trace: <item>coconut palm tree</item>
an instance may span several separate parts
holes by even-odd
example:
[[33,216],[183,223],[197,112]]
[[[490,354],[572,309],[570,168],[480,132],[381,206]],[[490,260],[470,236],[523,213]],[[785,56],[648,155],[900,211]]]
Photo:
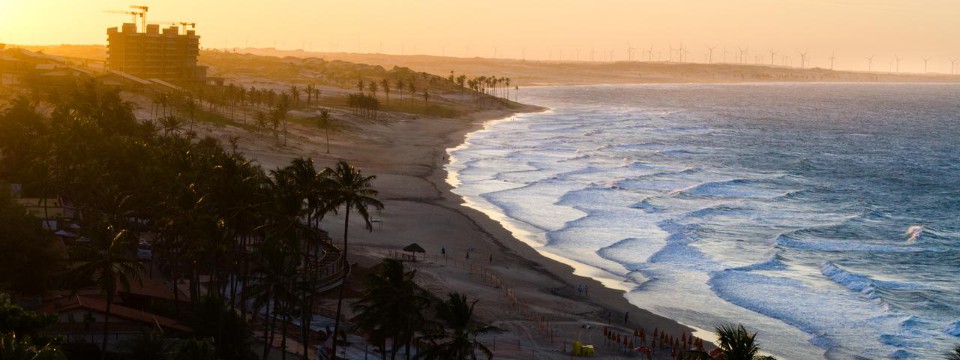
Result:
[[370,81],[368,84],[368,89],[373,97],[375,98],[377,94],[378,89],[378,85],[377,82],[373,81]]
[[102,351],[102,359],[106,358],[110,314],[112,305],[119,285],[122,289],[129,290],[131,280],[140,281],[144,268],[141,263],[130,255],[130,250],[133,245],[134,235],[125,229],[118,229],[110,225],[102,224],[93,227],[96,231],[87,235],[91,238],[89,244],[75,247],[71,258],[75,259],[80,264],[75,270],[76,276],[86,280],[92,280],[106,297],[105,319],[103,326]]
[[322,108],[320,115],[316,118],[316,122],[318,127],[324,130],[326,139],[326,153],[330,153],[329,131],[333,126],[333,122],[328,110]]
[[[378,192],[371,188],[371,183],[376,177],[363,175],[360,170],[342,160],[337,163],[335,168],[326,168],[327,175],[322,188],[326,189],[325,195],[328,202],[327,211],[334,211],[343,206],[345,218],[344,222],[343,259],[347,259],[348,251],[348,236],[350,213],[354,211],[360,215],[365,223],[365,228],[369,231],[373,231],[368,208],[372,207],[378,210],[383,209],[383,204],[376,197]],[[338,302],[335,321],[334,334],[338,334],[343,298],[343,285],[338,292]],[[333,348],[334,357],[336,357],[337,342],[333,341]],[[344,272],[344,282],[347,273]]]
[[477,301],[469,302],[464,294],[456,293],[450,293],[447,300],[440,303],[437,308],[437,316],[445,324],[449,331],[442,328],[436,333],[428,337],[434,343],[432,347],[418,354],[417,359],[454,359],[458,360],[477,359],[477,352],[483,353],[488,360],[494,356],[489,349],[477,339],[478,336],[496,330],[495,327],[479,325],[473,321],[472,316]]
[[719,350],[724,354],[725,360],[752,360],[758,357],[756,355],[760,350],[755,340],[757,333],[750,334],[742,324],[735,325],[729,324],[725,324],[716,327],[716,332],[718,339]]
[[382,87],[386,97],[387,103],[389,103],[390,88],[390,84],[386,78],[383,78],[380,83]]
[[404,346],[409,357],[411,343],[417,330],[423,327],[426,321],[422,312],[429,304],[429,299],[417,287],[413,281],[416,271],[405,271],[403,263],[393,259],[386,259],[380,265],[376,272],[369,273],[364,279],[365,288],[360,300],[351,306],[357,314],[355,321],[358,329],[367,334],[371,341],[381,348],[382,357],[386,357],[386,339],[391,338],[391,358],[395,359],[400,346]]

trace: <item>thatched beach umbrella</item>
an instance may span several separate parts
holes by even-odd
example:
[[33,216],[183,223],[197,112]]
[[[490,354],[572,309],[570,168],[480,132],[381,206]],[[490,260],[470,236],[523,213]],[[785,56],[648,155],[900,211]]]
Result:
[[425,249],[416,243],[413,243],[403,248],[403,251],[411,252],[415,262],[416,260],[415,253],[419,252],[420,253],[425,253]]

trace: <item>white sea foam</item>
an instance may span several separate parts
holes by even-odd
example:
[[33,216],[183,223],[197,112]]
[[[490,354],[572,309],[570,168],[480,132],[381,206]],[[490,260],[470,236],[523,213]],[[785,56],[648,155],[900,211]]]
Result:
[[[937,265],[957,262],[959,230],[951,223],[936,224],[896,209],[922,201],[922,196],[889,197],[910,182],[896,177],[889,190],[874,190],[886,173],[848,173],[846,167],[877,162],[906,150],[900,149],[886,157],[863,151],[872,139],[858,123],[846,134],[837,119],[827,119],[822,132],[815,113],[792,107],[792,102],[769,103],[759,100],[771,93],[791,99],[810,95],[811,86],[801,90],[787,85],[667,85],[627,87],[544,88],[528,91],[532,101],[554,107],[549,113],[523,115],[486,125],[485,129],[469,135],[464,145],[450,150],[449,180],[468,205],[485,212],[521,239],[551,258],[571,264],[577,274],[598,278],[607,286],[627,290],[630,302],[706,330],[721,322],[738,321],[757,328],[764,348],[785,359],[832,358],[922,358],[936,355],[960,336],[956,281],[957,269]],[[861,92],[881,97],[894,90],[821,85],[832,90],[830,100]],[[956,195],[948,192],[929,195],[946,213],[957,209]],[[960,159],[947,150],[942,168],[951,169]],[[727,103],[703,104],[719,97],[744,105],[732,110]],[[656,98],[660,107],[645,107],[636,103]],[[867,141],[853,152],[844,141]],[[854,181],[872,175],[869,182]],[[806,104],[818,108],[822,101]]]

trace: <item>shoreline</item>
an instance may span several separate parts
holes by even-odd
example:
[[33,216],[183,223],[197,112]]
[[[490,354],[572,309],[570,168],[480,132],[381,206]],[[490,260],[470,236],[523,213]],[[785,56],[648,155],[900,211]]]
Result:
[[[656,329],[677,335],[695,333],[702,336],[697,330],[629,303],[623,290],[609,288],[593,278],[576,275],[574,266],[540,253],[485,213],[466,205],[462,197],[452,192],[453,186],[447,182],[447,151],[464,143],[468,134],[485,128],[489,122],[506,120],[519,114],[546,110],[539,107],[526,105],[520,109],[478,112],[466,119],[414,119],[392,127],[388,141],[347,145],[359,156],[345,156],[369,175],[378,175],[373,187],[380,191],[386,209],[379,216],[373,232],[358,231],[363,223],[351,223],[351,257],[363,268],[374,265],[383,258],[414,241],[426,249],[425,261],[406,263],[418,271],[417,283],[439,297],[452,290],[466,293],[469,298],[479,300],[476,313],[480,320],[509,331],[486,340],[517,345],[515,349],[494,349],[497,358],[529,358],[528,348],[539,356],[551,358],[568,358],[560,351],[576,339],[597,346],[599,354],[606,358],[632,357],[616,347],[604,348],[601,327],[621,328],[624,334],[642,326],[648,333]],[[335,240],[342,238],[342,218],[330,215],[324,226]],[[588,295],[577,294],[578,285],[585,285]],[[372,158],[362,154],[376,152],[383,156]],[[440,248],[446,250],[447,258],[439,258]],[[623,324],[624,313],[629,313],[629,323]],[[314,157],[318,164],[326,166],[324,159]],[[351,281],[356,285],[360,280],[355,276]],[[370,134],[361,137],[385,138]],[[411,137],[419,140],[405,141]]]

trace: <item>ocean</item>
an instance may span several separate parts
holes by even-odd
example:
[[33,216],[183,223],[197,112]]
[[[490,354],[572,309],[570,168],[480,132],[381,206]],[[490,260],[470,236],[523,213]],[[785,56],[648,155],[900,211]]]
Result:
[[470,207],[483,211],[543,254],[575,266],[577,273],[596,278],[607,286],[625,290],[630,303],[707,331],[722,323],[741,323],[754,332],[763,351],[785,359],[939,358],[960,341],[960,84],[802,84],[675,84],[522,88],[519,100],[551,109],[488,123],[484,129],[468,135],[464,144],[450,150],[449,181]]

